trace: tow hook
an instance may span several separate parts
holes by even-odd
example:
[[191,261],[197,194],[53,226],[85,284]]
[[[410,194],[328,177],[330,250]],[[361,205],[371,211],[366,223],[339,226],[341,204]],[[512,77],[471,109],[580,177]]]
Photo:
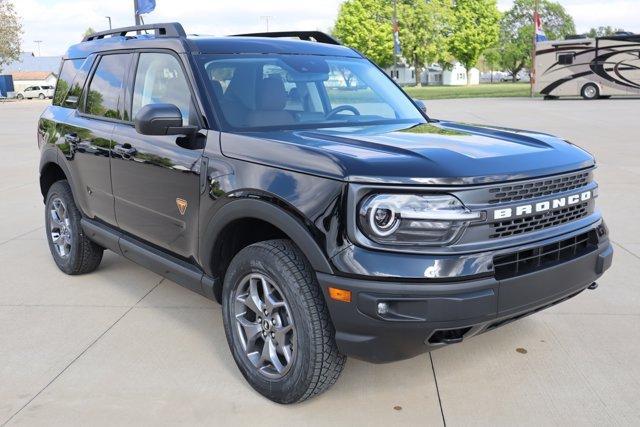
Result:
[[590,290],[594,290],[598,288],[598,284],[597,282],[593,282],[592,284],[588,286],[589,291]]

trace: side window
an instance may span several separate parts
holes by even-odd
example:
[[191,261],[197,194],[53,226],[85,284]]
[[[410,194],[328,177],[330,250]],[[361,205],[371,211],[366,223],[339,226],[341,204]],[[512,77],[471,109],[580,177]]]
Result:
[[197,124],[196,113],[186,77],[178,59],[169,54],[159,53],[141,53],[139,59],[134,85],[132,107],[132,117],[135,118],[140,109],[148,104],[161,103],[172,104],[179,108],[182,114],[184,125]]
[[116,54],[112,55],[106,55],[101,58],[99,63],[89,85],[84,108],[84,112],[91,115],[116,119],[122,119],[119,108],[119,102],[122,90],[124,76],[129,64],[130,54]]
[[573,64],[575,55],[573,52],[569,53],[558,54],[558,64],[561,65],[569,65]]

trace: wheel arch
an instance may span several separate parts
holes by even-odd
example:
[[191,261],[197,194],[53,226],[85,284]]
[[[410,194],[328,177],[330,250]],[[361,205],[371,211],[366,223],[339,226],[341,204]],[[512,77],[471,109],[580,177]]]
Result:
[[[291,240],[305,256],[315,271],[331,274],[333,270],[325,254],[308,229],[302,221],[281,207],[267,201],[254,199],[242,199],[229,202],[217,211],[204,230],[200,245],[201,263],[207,274],[222,281],[228,265],[237,252],[248,245],[264,240],[275,238],[285,238]],[[237,231],[245,231],[250,228],[252,232],[239,235]],[[239,239],[239,245],[229,240],[233,237]]]
[[60,165],[55,159],[55,153],[50,153],[52,154],[43,156],[40,168],[40,172],[39,181],[41,193],[44,199],[46,197],[49,189],[56,181],[69,179],[69,175],[63,166]]

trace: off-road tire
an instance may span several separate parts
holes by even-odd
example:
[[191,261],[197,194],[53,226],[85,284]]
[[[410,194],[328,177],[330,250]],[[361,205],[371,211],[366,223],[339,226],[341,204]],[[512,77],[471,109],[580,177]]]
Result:
[[[54,260],[59,269],[65,273],[71,275],[76,275],[88,273],[94,271],[99,265],[102,259],[104,249],[92,241],[88,239],[83,230],[80,223],[82,216],[75,203],[71,189],[66,179],[54,183],[50,188],[47,194],[45,206],[45,226],[49,247]],[[61,256],[54,244],[52,234],[52,223],[50,219],[53,201],[57,199],[61,200],[66,208],[68,216],[69,229],[71,240],[69,252],[66,256]]]
[[[345,364],[346,357],[339,352],[334,339],[335,331],[321,290],[312,267],[297,247],[290,240],[268,240],[251,245],[241,250],[233,259],[226,272],[223,288],[222,299],[224,327],[230,349],[237,365],[244,377],[255,390],[274,402],[285,404],[300,402],[323,392],[336,382]],[[235,293],[245,277],[252,274],[260,274],[268,277],[277,284],[291,312],[296,333],[295,356],[288,371],[279,379],[267,378],[251,363],[240,342],[234,316]]]

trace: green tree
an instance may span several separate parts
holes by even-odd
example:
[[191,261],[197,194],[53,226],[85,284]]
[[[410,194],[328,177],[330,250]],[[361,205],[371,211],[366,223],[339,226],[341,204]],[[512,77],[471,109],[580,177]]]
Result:
[[493,72],[499,67],[500,63],[500,53],[499,48],[497,45],[489,48],[483,53],[479,61],[482,66],[481,71],[487,71],[491,73],[490,82],[493,83]]
[[592,38],[609,36],[613,35],[618,32],[624,32],[624,30],[619,28],[615,28],[615,29],[610,26],[602,26],[595,28],[591,28],[587,34],[588,37]]
[[482,53],[498,41],[500,30],[500,13],[497,8],[496,0],[456,0],[454,7],[453,31],[448,44],[450,53],[467,68],[467,74],[477,63]]
[[92,27],[88,27],[83,34],[83,38],[91,35],[95,33],[96,32]]
[[393,47],[392,18],[393,12],[391,2],[383,0],[347,0],[341,5],[333,31],[333,35],[346,45],[355,48],[374,61],[381,67],[388,67],[394,63]]
[[[498,45],[501,59],[500,65],[511,73],[513,80],[516,81],[516,75],[524,68],[531,66],[531,53],[534,30],[533,22],[534,0],[515,0],[512,8],[503,15],[500,24],[500,40]],[[575,25],[573,19],[559,3],[549,0],[540,0],[538,10],[540,14],[544,32],[549,39],[559,39],[569,34],[575,34]]]
[[12,2],[8,0],[0,0],[0,71],[4,65],[11,63],[19,58],[20,54],[20,40],[22,33],[22,25]]
[[415,79],[416,85],[420,85],[420,75],[424,64],[443,61],[447,58],[447,38],[451,33],[451,28],[453,21],[453,12],[451,0],[404,0],[398,6],[399,33],[403,57],[415,67]]

